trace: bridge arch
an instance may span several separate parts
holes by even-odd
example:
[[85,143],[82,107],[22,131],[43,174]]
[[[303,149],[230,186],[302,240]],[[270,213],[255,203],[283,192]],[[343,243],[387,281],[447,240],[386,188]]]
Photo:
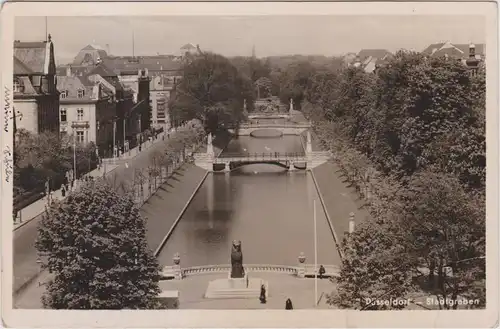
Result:
[[277,129],[269,128],[259,128],[250,132],[250,136],[256,138],[278,138],[283,136],[283,132]]

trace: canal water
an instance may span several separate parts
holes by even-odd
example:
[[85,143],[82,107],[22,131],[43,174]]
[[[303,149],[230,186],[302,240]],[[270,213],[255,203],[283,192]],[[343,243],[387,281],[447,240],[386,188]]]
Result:
[[[303,251],[306,256],[306,263],[314,263],[314,231],[313,200],[316,200],[317,246],[319,264],[340,264],[340,260],[330,228],[320,202],[311,174],[304,171],[289,172],[280,167],[266,164],[245,165],[228,173],[210,173],[194,198],[158,257],[162,266],[171,265],[174,253],[180,253],[182,267],[230,263],[230,251],[233,240],[241,240],[245,264],[255,264],[297,265],[297,256]],[[271,153],[275,152],[304,153],[299,136],[285,136],[274,138],[257,138],[241,135],[238,139],[232,140],[224,152],[231,153]]]

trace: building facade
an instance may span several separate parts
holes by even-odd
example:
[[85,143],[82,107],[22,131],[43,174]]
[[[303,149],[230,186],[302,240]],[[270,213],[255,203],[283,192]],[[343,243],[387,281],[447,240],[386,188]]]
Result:
[[22,42],[17,39],[14,43],[13,89],[14,99],[14,103],[13,107],[16,114],[16,125],[17,129],[25,129],[36,134],[48,131],[59,133],[59,94],[56,87],[57,82],[55,61],[53,44],[49,35],[47,41],[39,42]]
[[77,143],[85,144],[92,143],[98,146],[99,150],[104,151],[112,148],[113,138],[113,120],[116,116],[116,107],[115,96],[112,90],[99,82],[95,83],[83,77],[78,77],[71,74],[69,67],[65,76],[58,76],[58,83],[57,87],[60,93],[60,129],[61,133],[73,136]]

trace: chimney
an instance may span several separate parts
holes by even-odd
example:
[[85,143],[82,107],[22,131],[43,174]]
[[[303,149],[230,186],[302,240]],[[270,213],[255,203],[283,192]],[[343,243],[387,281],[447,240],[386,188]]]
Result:
[[469,46],[469,58],[475,58],[475,46],[472,42]]
[[66,69],[66,76],[72,76],[71,66],[69,64]]

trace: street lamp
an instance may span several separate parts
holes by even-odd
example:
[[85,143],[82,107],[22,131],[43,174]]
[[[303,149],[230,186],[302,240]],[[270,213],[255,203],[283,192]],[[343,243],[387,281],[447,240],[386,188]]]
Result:
[[349,234],[352,234],[354,232],[355,226],[355,221],[354,217],[355,215],[352,211],[349,215]]
[[76,161],[76,135],[75,128],[76,130],[76,125],[75,121],[72,122],[73,138],[73,158],[74,156],[73,163],[73,171],[74,179],[75,181],[77,176]]

